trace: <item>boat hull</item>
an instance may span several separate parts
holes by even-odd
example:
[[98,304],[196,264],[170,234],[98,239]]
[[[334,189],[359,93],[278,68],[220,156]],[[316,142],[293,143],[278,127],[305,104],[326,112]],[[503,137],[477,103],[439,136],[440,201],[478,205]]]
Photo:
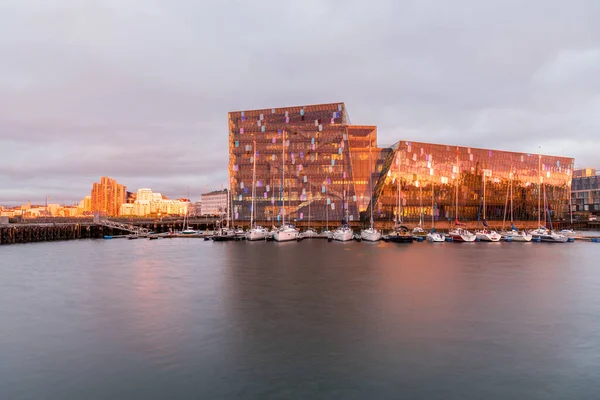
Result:
[[510,233],[510,232],[502,235],[504,238],[513,242],[531,242],[532,240],[532,235],[525,233]]
[[283,231],[278,231],[274,233],[273,237],[275,241],[280,242],[293,241],[297,239],[299,235],[297,231],[293,232]]
[[415,239],[413,236],[409,235],[391,235],[387,237],[387,241],[395,243],[412,243]]
[[250,230],[246,235],[246,240],[253,241],[265,240],[269,237],[269,233],[268,231],[258,230]]
[[379,241],[382,237],[381,232],[380,232],[376,230],[367,229],[362,231],[360,236],[362,240],[373,242]]
[[351,231],[345,231],[343,232],[334,232],[333,235],[333,240],[340,241],[345,242],[343,241],[348,241],[353,240],[353,232]]
[[453,242],[475,242],[477,236],[473,235],[455,234],[451,234],[450,237],[451,237]]
[[554,243],[565,243],[568,241],[568,237],[567,237],[563,235],[549,234],[546,234],[542,235],[534,235],[534,237],[538,237],[541,242]]
[[440,242],[444,242],[445,240],[444,236],[438,233],[430,233],[426,235],[426,240],[430,242],[434,242],[438,243]]
[[476,233],[476,239],[480,241],[489,242],[499,242],[502,236],[494,232],[490,233],[479,232],[481,233]]

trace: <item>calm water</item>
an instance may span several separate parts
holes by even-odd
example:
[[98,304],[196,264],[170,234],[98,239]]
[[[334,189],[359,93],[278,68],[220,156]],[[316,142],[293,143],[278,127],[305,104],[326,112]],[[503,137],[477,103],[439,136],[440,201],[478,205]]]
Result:
[[600,387],[600,243],[545,244],[539,243],[406,244],[330,243],[323,241],[281,243],[215,243],[192,239],[151,240],[96,240],[0,246],[0,399],[226,399],[230,398],[441,399],[597,399]]

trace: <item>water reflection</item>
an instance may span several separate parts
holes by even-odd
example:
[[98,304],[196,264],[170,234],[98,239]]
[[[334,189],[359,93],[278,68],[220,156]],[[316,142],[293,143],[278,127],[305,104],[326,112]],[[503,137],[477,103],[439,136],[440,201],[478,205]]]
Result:
[[294,243],[216,243],[182,239],[157,241],[83,241],[0,248],[4,262],[0,267],[0,354],[0,383],[4,398],[205,398],[397,398],[399,393],[412,398],[591,398],[598,392],[596,343],[600,340],[600,276],[595,261],[600,255],[600,246],[588,243],[553,245],[531,243],[455,244],[328,243],[324,241]]

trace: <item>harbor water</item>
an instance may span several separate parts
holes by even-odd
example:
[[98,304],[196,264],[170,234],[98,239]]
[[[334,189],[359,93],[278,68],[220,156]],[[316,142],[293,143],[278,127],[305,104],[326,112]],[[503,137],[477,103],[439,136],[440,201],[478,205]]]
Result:
[[600,392],[600,244],[584,242],[557,244],[535,243],[329,243],[323,240],[284,243],[216,242],[191,239],[132,240],[86,240],[15,245],[0,248],[0,398],[5,399],[367,399],[592,399]]

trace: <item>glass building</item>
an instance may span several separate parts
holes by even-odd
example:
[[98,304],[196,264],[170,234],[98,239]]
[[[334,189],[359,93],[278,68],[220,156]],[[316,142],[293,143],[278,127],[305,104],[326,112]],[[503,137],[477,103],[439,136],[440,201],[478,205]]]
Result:
[[[235,220],[246,223],[250,220],[253,174],[255,164],[255,216],[259,223],[277,225],[285,214],[286,221],[307,223],[310,214],[311,221],[330,222],[333,226],[344,218],[351,222],[367,222],[372,203],[375,222],[393,221],[397,216],[404,222],[418,223],[421,216],[428,227],[433,216],[436,221],[453,221],[457,217],[464,222],[482,220],[484,213],[487,221],[510,220],[510,203],[512,199],[513,221],[537,221],[539,209],[542,222],[546,218],[557,219],[564,217],[568,211],[573,159],[569,158],[416,142],[401,141],[388,148],[377,148],[377,127],[350,124],[344,102],[235,112],[229,112],[229,174]],[[485,179],[485,211],[483,208]],[[371,198],[370,178],[373,186]]]
[[[350,221],[357,221],[370,202],[369,178],[370,174],[374,185],[380,174],[383,162],[390,150],[376,148],[377,130],[375,126],[358,126],[350,124],[344,103],[324,104],[232,112],[228,115],[230,141],[229,174],[235,220],[249,221],[252,201],[252,188],[254,165],[256,160],[255,193],[255,216],[258,221],[277,224],[285,213],[286,222],[308,221],[309,215],[312,221],[330,221],[335,225],[344,218]],[[369,153],[373,159],[369,165]]]
[[567,218],[569,198],[574,159],[570,158],[465,147],[405,141],[400,141],[395,144],[385,160],[381,176],[374,190],[374,218],[379,221],[394,220],[398,214],[399,220],[417,223],[423,218],[425,226],[431,226],[431,220],[453,222],[458,218],[462,222],[483,221],[483,216],[488,221],[510,221],[511,201],[513,221],[536,221],[540,210],[540,220]]
[[596,213],[600,212],[600,174],[597,173],[596,169],[590,168],[587,168],[574,171],[572,183],[572,200],[573,212],[586,214],[589,213]]

